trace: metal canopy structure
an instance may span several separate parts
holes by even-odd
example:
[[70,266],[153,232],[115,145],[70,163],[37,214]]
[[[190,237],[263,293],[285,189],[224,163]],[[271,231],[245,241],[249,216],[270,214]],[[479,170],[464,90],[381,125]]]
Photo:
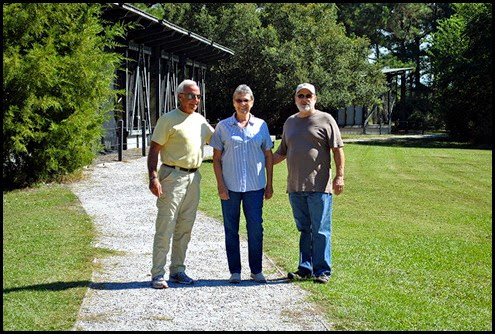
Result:
[[144,44],[152,48],[157,47],[176,55],[186,54],[189,59],[205,64],[210,64],[219,60],[232,56],[234,52],[227,48],[214,42],[165,20],[161,20],[137,8],[127,4],[121,3],[111,3],[105,11],[105,18],[114,22],[121,21],[138,23],[141,27],[128,33],[128,40],[132,41],[136,44]]
[[[337,114],[337,121],[341,129],[350,128],[362,129],[363,134],[369,132],[378,127],[381,135],[382,133],[382,126],[388,130],[385,131],[391,131],[392,125],[392,113],[395,109],[396,102],[400,100],[399,109],[399,122],[405,118],[404,103],[405,99],[398,99],[398,79],[399,75],[401,79],[401,92],[400,96],[404,97],[406,93],[406,73],[415,69],[408,67],[406,68],[385,68],[380,71],[386,76],[387,90],[381,97],[382,103],[373,106],[369,112],[367,107],[359,106],[351,106],[339,110]],[[368,125],[369,121],[373,124]]]
[[136,27],[127,32],[126,40],[119,43],[126,45],[120,50],[126,57],[125,71],[119,71],[116,86],[120,89],[125,87],[126,94],[121,102],[124,112],[121,117],[115,117],[122,119],[124,124],[124,149],[127,149],[127,138],[131,136],[139,136],[142,132],[142,121],[145,121],[145,133],[150,135],[160,115],[178,107],[176,92],[178,84],[185,79],[190,79],[196,81],[201,90],[202,100],[198,112],[206,117],[205,97],[206,93],[206,74],[208,66],[233,55],[233,51],[223,46],[165,20],[161,20],[133,6],[123,3],[111,3],[106,5],[102,18],[111,22],[133,23]]
[[[409,68],[400,68],[382,69],[382,73],[386,75],[387,86],[388,90],[383,97],[384,105],[384,114],[383,121],[387,122],[389,127],[391,128],[392,116],[392,112],[394,108],[395,104],[398,99],[398,76],[402,77],[401,78],[401,88],[399,111],[399,122],[405,120],[405,109],[406,83],[406,73],[415,69],[413,68],[407,67]],[[394,78],[395,80],[395,88],[394,85]]]
[[415,68],[393,68],[391,69],[382,69],[381,71],[388,76],[388,75],[393,76],[405,74],[408,71],[410,71],[414,69]]

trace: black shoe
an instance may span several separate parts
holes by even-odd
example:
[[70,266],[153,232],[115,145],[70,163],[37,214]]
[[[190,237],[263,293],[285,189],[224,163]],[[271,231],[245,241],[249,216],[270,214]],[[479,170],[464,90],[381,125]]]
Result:
[[287,277],[292,280],[302,280],[311,278],[312,275],[308,274],[303,274],[299,272],[299,270],[295,272],[289,272]]
[[322,284],[327,284],[329,282],[330,278],[330,276],[322,275],[320,275],[315,278],[314,282]]
[[185,272],[177,272],[179,273],[172,274],[169,276],[169,280],[172,282],[189,285],[194,283],[193,279],[192,279],[185,274]]

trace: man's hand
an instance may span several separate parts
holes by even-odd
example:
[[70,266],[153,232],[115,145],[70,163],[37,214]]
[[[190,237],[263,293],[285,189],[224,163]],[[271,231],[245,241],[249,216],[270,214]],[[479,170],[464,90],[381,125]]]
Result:
[[265,189],[264,193],[264,197],[266,200],[270,199],[273,195],[273,188],[270,184],[269,186],[266,186]]
[[333,191],[335,195],[337,195],[341,194],[344,188],[344,180],[343,176],[336,176],[333,181]]
[[228,200],[229,198],[229,192],[226,186],[224,185],[220,185],[216,188],[218,188],[218,193],[221,200]]
[[152,193],[159,198],[162,194],[162,188],[158,178],[155,178],[150,181],[149,188]]

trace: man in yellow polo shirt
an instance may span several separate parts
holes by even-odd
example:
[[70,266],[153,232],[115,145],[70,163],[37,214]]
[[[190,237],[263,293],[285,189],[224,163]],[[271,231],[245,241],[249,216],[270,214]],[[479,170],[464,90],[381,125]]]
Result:
[[[158,215],[156,221],[156,229],[153,246],[153,257],[151,273],[152,277],[152,287],[157,289],[168,288],[167,283],[164,279],[166,259],[170,246],[170,241],[173,235],[169,281],[184,284],[192,284],[193,280],[185,274],[185,257],[200,198],[200,184],[201,176],[198,170],[202,162],[204,144],[209,142],[214,130],[203,116],[196,112],[201,99],[200,90],[196,83],[191,80],[184,80],[179,86],[177,91],[180,107],[162,115],[158,120],[151,139],[151,143],[147,162],[150,180],[149,189],[157,198]],[[162,163],[157,173],[158,153]]]

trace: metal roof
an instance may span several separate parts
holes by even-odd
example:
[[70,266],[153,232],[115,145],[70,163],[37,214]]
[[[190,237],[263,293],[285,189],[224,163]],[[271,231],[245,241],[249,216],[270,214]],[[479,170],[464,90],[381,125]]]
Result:
[[402,74],[404,72],[409,71],[415,69],[413,68],[394,68],[388,69],[390,68],[386,68],[381,70],[383,74],[392,74],[390,75],[397,74]]
[[122,3],[110,3],[104,14],[105,19],[115,22],[119,21],[130,22],[136,22],[143,26],[128,32],[128,41],[137,44],[143,44],[149,47],[158,47],[165,51],[179,56],[183,55],[190,59],[206,64],[210,64],[217,61],[235,55],[232,50],[185,29],[165,20],[161,20],[133,6]]

